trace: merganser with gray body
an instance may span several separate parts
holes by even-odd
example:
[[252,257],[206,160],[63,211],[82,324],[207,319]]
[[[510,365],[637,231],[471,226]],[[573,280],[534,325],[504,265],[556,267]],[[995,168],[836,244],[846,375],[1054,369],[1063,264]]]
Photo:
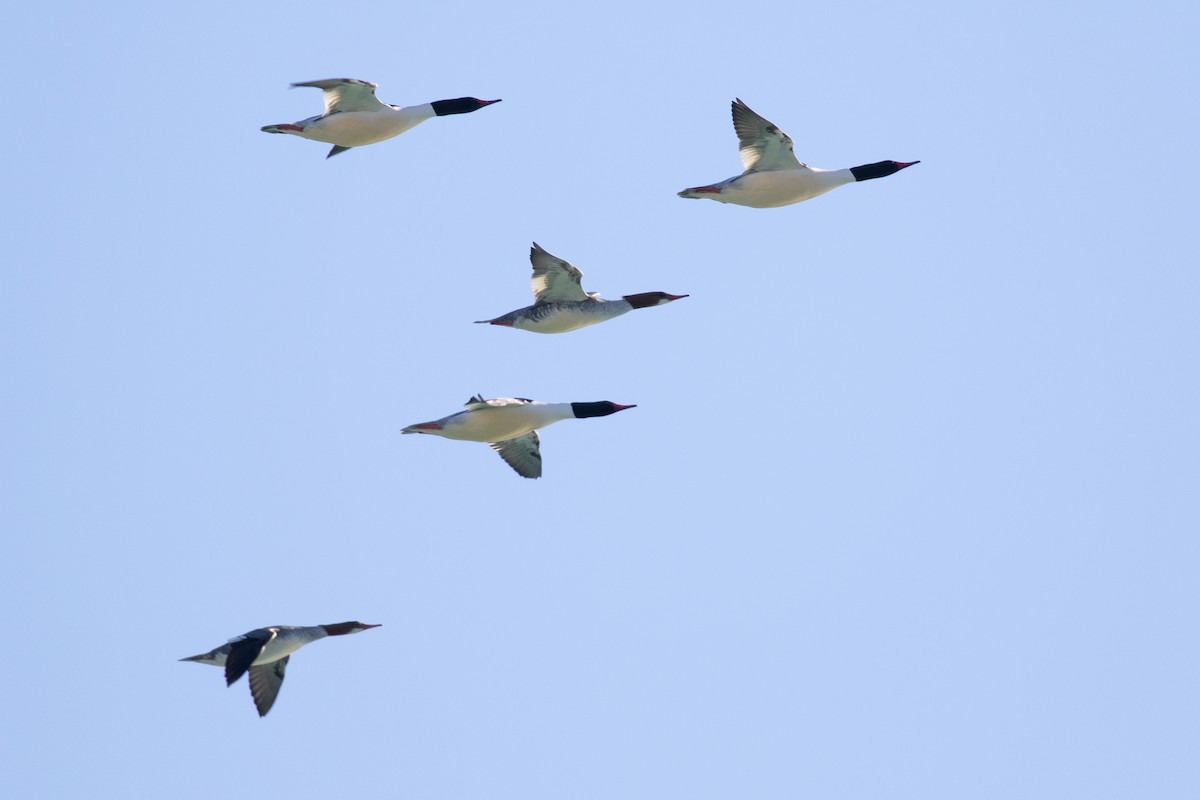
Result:
[[248,672],[250,690],[260,717],[265,716],[274,704],[284,678],[286,667],[291,654],[305,645],[326,637],[357,633],[380,625],[353,621],[311,627],[299,626],[274,626],[254,630],[232,639],[227,643],[206,653],[179,660],[190,661],[224,667],[227,686],[231,685]]
[[477,323],[504,326],[540,333],[563,333],[614,318],[633,310],[661,305],[689,296],[655,292],[627,295],[618,300],[603,300],[598,293],[586,293],[581,286],[582,272],[572,264],[549,253],[534,241],[529,256],[533,267],[532,286],[536,303],[490,320],[477,321]]
[[486,442],[519,474],[527,478],[539,478],[542,474],[542,461],[537,430],[565,419],[607,416],[637,406],[617,404],[609,401],[564,403],[545,403],[524,398],[501,398],[486,400],[477,394],[466,403],[466,410],[435,421],[409,425],[402,430],[403,434],[428,434],[459,440]]
[[738,98],[732,104],[733,123],[739,139],[741,159],[745,170],[742,175],[710,185],[686,189],[678,193],[681,198],[706,199],[758,208],[779,207],[807,200],[848,183],[886,177],[920,162],[883,161],[845,169],[829,170],[814,168],[798,161],[793,151],[793,140],[776,126],[753,111]]
[[398,135],[433,117],[474,112],[501,100],[481,100],[469,97],[437,101],[409,107],[385,104],[375,97],[376,84],[358,79],[340,78],[290,84],[294,87],[314,87],[322,90],[325,108],[324,113],[297,122],[263,126],[261,130],[268,133],[289,134],[334,145],[326,159],[353,147],[380,142]]

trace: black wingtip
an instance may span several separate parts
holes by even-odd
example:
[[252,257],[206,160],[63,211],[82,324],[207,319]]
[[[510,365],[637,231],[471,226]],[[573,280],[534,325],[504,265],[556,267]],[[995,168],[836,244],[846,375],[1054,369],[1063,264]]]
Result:
[[236,663],[231,666],[228,661],[226,665],[225,675],[227,686],[231,686],[239,680],[247,671],[247,667]]
[[337,145],[334,145],[325,158],[328,159],[345,151],[351,149],[350,147],[346,147]]

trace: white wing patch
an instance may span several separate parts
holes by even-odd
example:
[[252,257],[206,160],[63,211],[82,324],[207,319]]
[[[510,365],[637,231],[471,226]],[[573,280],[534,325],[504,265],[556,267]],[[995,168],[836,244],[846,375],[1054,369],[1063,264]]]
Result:
[[490,443],[491,447],[520,475],[527,478],[540,478],[542,474],[542,459],[540,453],[540,440],[535,430],[521,436],[505,441]]
[[533,267],[532,286],[537,304],[556,302],[575,302],[587,300],[589,296],[581,287],[582,272],[571,264],[550,254],[534,242],[531,249],[530,258]]
[[735,131],[739,139],[740,157],[746,172],[808,169],[806,165],[798,161],[793,151],[793,140],[772,123],[754,112],[738,98],[732,103],[732,114]]
[[481,394],[477,394],[468,400],[465,406],[468,410],[475,410],[483,408],[497,408],[512,405],[518,405],[529,404],[537,402],[526,398],[504,398],[484,399]]
[[341,78],[298,83],[293,83],[292,87],[313,87],[322,89],[325,108],[325,116],[339,112],[371,112],[378,111],[387,107],[375,97],[376,84],[358,79]]

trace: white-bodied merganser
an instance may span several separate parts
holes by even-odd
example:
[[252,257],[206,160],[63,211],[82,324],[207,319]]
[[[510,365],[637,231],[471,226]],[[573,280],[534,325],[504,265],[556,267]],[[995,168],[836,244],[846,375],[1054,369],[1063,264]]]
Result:
[[649,292],[624,296],[618,300],[603,300],[598,293],[586,293],[581,286],[582,272],[570,263],[554,256],[534,242],[529,256],[533,266],[532,285],[536,303],[490,320],[477,321],[477,323],[504,326],[541,333],[562,333],[611,319],[634,309],[656,306],[687,297],[689,295],[674,295],[663,292]]
[[451,439],[486,442],[519,474],[527,478],[541,478],[542,466],[537,430],[561,420],[605,416],[637,406],[617,404],[609,401],[562,403],[547,403],[521,398],[502,398],[486,400],[477,394],[466,403],[466,410],[435,421],[409,425],[401,432],[436,435]]
[[295,83],[291,87],[313,87],[322,89],[325,107],[324,113],[297,122],[263,126],[262,132],[289,134],[334,145],[327,155],[327,159],[352,147],[375,143],[394,137],[435,116],[469,113],[501,100],[481,100],[469,97],[437,101],[409,107],[384,104],[375,97],[376,84],[358,79],[341,78]]
[[710,185],[686,189],[678,193],[681,198],[706,199],[758,208],[779,207],[810,199],[845,184],[888,176],[920,162],[884,161],[845,169],[827,170],[810,167],[798,161],[793,151],[793,140],[773,124],[753,111],[738,98],[732,104],[733,123],[740,142],[740,155],[745,170],[742,175]]
[[312,642],[326,637],[360,632],[380,625],[353,621],[318,626],[275,626],[253,630],[230,640],[225,644],[206,653],[181,659],[224,667],[228,687],[249,671],[250,690],[260,717],[265,716],[274,704],[284,678],[286,667],[291,653]]

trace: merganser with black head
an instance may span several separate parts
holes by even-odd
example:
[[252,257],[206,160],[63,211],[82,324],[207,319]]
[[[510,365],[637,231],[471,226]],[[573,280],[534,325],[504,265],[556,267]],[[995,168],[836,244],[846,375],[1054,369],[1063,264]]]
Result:
[[291,654],[305,645],[323,638],[360,632],[380,625],[353,621],[315,626],[275,626],[253,630],[230,640],[225,644],[206,653],[179,660],[190,661],[224,667],[227,686],[231,685],[248,672],[250,690],[260,717],[265,716],[274,704],[284,678],[285,670]]
[[565,419],[607,416],[637,406],[617,404],[609,401],[562,403],[546,403],[523,398],[501,398],[485,400],[477,394],[466,403],[466,410],[435,421],[409,425],[402,430],[403,434],[428,434],[459,440],[486,442],[521,476],[536,479],[542,476],[542,461],[537,430]]
[[293,135],[334,145],[325,158],[331,157],[353,147],[380,142],[398,135],[433,117],[469,113],[500,101],[467,97],[438,101],[407,107],[381,103],[375,96],[377,84],[358,79],[338,78],[290,84],[294,87],[313,87],[323,90],[325,113],[296,122],[263,126],[262,132]]
[[598,293],[586,293],[581,286],[582,272],[572,264],[549,253],[534,241],[531,248],[530,259],[533,267],[532,286],[535,297],[534,304],[493,319],[476,321],[480,324],[504,326],[540,333],[562,333],[615,318],[632,310],[662,305],[689,296],[655,292],[627,295],[617,300],[603,300]]
[[710,200],[758,208],[780,207],[807,200],[849,183],[886,177],[920,162],[883,161],[845,169],[829,170],[810,167],[798,161],[793,151],[793,140],[776,126],[750,109],[742,100],[736,99],[732,104],[733,123],[739,139],[741,159],[745,170],[742,175],[710,185],[686,189],[678,193],[679,197]]

